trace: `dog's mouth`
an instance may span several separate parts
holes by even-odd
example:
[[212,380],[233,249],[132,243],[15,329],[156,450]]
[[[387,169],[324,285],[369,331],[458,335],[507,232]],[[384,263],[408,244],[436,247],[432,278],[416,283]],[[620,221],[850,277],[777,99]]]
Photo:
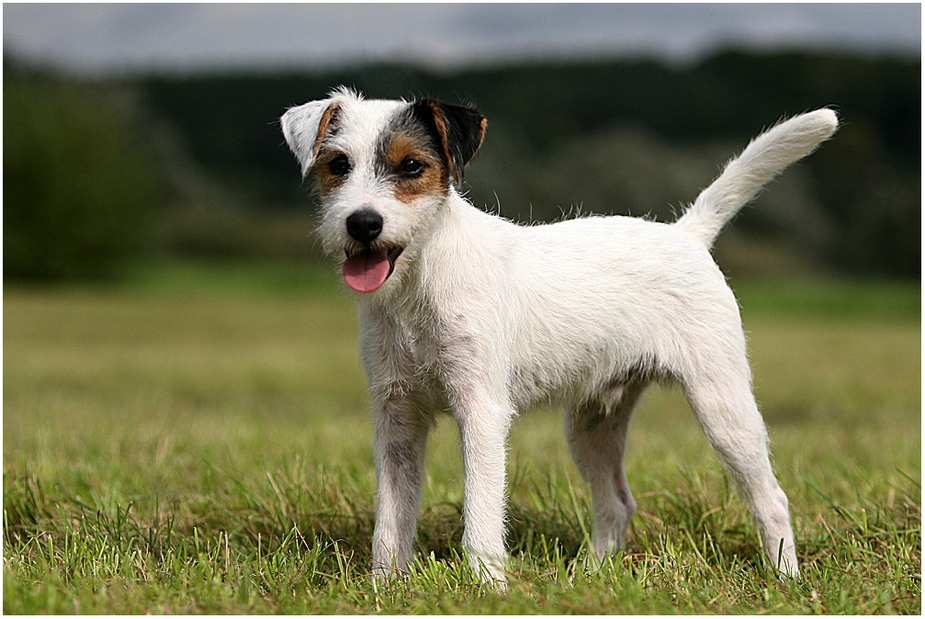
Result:
[[343,273],[345,281],[350,288],[361,293],[370,293],[379,289],[394,271],[396,260],[405,248],[398,246],[375,247],[377,248],[368,247],[353,250],[349,249],[345,250],[346,259],[343,265]]

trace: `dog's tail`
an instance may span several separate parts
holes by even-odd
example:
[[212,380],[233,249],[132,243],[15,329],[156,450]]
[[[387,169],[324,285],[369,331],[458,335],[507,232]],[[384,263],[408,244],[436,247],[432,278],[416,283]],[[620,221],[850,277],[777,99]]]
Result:
[[727,164],[719,177],[701,193],[693,204],[675,224],[703,241],[708,247],[712,245],[721,228],[771,180],[788,166],[811,153],[824,141],[833,135],[838,126],[838,117],[832,109],[824,108],[783,121],[752,140],[742,153]]

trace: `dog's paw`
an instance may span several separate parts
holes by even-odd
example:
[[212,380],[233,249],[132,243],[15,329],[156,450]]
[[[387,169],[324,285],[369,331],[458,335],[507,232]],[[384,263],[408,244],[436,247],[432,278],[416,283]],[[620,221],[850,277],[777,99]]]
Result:
[[406,569],[402,569],[392,565],[386,565],[382,563],[374,562],[371,572],[370,578],[377,584],[385,584],[394,582],[400,580],[404,580],[409,576],[410,572]]
[[485,557],[469,554],[469,563],[471,568],[478,576],[483,583],[493,586],[498,591],[507,591],[507,576],[503,558],[491,557]]

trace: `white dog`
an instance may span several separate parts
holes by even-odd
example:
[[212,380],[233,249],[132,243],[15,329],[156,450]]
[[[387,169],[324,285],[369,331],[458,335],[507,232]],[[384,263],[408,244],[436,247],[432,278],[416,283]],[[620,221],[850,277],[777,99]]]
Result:
[[289,109],[281,119],[284,136],[322,200],[320,234],[324,249],[341,260],[344,280],[356,293],[361,351],[374,412],[378,502],[372,552],[374,574],[385,577],[405,569],[410,560],[423,487],[426,439],[439,412],[451,413],[460,431],[465,474],[464,545],[473,566],[486,578],[504,582],[505,540],[505,442],[516,412],[548,401],[565,406],[566,432],[573,459],[592,492],[594,527],[591,543],[599,555],[619,549],[636,506],[623,467],[627,425],[634,405],[650,381],[668,379],[679,382],[708,438],[746,499],[770,559],[785,575],[799,575],[787,500],[771,469],[765,428],[752,393],[750,371],[737,303],[709,251],[719,230],[773,177],[833,134],[839,121],[832,110],[822,109],[785,121],[753,140],[673,225],[620,216],[579,218],[549,225],[521,226],[477,209],[458,194],[464,168],[481,144],[487,122],[476,110],[432,101],[369,100],[342,88],[328,98]]

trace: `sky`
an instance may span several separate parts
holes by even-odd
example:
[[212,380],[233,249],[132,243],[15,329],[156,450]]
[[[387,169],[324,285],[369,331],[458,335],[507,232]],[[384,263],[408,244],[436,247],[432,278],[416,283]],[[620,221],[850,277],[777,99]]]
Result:
[[3,42],[5,54],[81,73],[106,74],[155,70],[193,72],[220,69],[319,69],[375,61],[401,61],[429,68],[450,70],[469,65],[531,60],[613,57],[653,57],[671,63],[693,62],[717,49],[733,47],[764,51],[815,49],[869,53],[899,53],[919,57],[921,42],[921,9],[919,4],[752,4],[521,4],[517,3],[315,4],[73,4],[3,4]]

